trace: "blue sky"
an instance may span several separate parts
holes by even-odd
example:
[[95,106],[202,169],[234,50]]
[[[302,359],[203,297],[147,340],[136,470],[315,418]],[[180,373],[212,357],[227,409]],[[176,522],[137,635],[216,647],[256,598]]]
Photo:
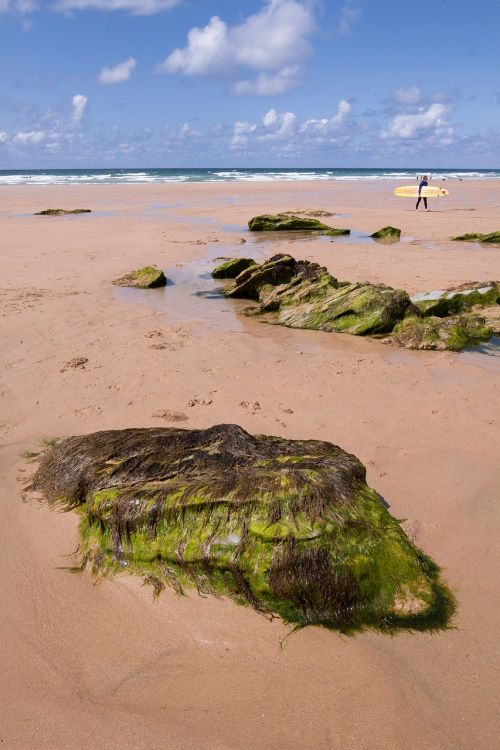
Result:
[[111,0],[0,0],[0,168],[65,167],[298,166],[369,166],[500,167],[500,56],[498,50],[500,0],[401,2],[394,0]]

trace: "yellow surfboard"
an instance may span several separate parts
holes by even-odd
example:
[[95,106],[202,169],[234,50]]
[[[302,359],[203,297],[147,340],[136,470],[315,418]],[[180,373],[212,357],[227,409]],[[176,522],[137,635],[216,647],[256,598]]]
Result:
[[[418,198],[418,185],[412,185],[410,186],[405,186],[397,187],[394,191],[394,195],[401,197]],[[429,198],[440,197],[444,197],[448,195],[448,190],[438,187],[428,186],[422,188],[421,195],[423,197]]]

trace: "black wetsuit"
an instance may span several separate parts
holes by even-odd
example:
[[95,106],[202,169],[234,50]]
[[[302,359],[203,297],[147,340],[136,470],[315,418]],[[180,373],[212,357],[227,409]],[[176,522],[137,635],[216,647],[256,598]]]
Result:
[[421,196],[421,191],[423,187],[427,187],[429,183],[425,180],[423,180],[419,183],[418,198],[416,205],[416,209],[418,209],[420,202],[423,197],[424,205],[425,209],[427,209],[427,199],[425,196]]

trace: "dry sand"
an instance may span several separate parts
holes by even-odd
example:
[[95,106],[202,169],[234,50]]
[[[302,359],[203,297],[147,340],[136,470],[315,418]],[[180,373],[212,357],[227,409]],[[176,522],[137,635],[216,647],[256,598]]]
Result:
[[[500,278],[500,250],[447,241],[452,234],[500,229],[500,182],[449,182],[450,198],[433,202],[431,213],[414,212],[413,201],[392,198],[392,183],[305,183],[31,187],[0,189],[1,440],[0,745],[10,750],[173,749],[329,748],[336,750],[469,750],[498,748],[499,628],[499,359],[482,355],[402,351],[377,342],[347,336],[283,329],[236,316],[234,303],[210,298],[213,282],[196,274],[209,269],[214,256],[241,254],[261,257],[284,250],[324,263],[340,279],[381,281],[417,292],[472,280]],[[58,514],[33,501],[22,502],[22,481],[33,468],[20,456],[46,438],[120,427],[176,424],[202,428],[220,422],[234,422],[253,432],[329,440],[356,454],[368,467],[368,482],[380,491],[420,547],[439,562],[460,603],[454,629],[437,635],[407,634],[389,637],[369,632],[349,639],[317,628],[303,630],[281,643],[286,627],[230,602],[165,592],[157,602],[138,580],[125,576],[95,586],[89,574],[71,575],[66,569],[77,546],[77,514]],[[389,223],[415,239],[388,247],[364,241],[297,241],[293,243],[240,243],[246,221],[254,214],[310,206],[337,211],[331,222],[367,233]],[[131,293],[111,287],[111,280],[145,263],[158,263],[178,283],[161,291]],[[90,207],[95,213],[78,217],[32,217],[31,212],[49,207]],[[77,356],[88,361],[67,365]]]

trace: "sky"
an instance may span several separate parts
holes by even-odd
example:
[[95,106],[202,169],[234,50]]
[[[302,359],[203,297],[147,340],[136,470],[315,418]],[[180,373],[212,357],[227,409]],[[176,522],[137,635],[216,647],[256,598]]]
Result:
[[424,167],[500,168],[500,55],[498,49],[500,0],[414,2],[393,0],[0,0],[0,169],[35,168],[184,167]]

